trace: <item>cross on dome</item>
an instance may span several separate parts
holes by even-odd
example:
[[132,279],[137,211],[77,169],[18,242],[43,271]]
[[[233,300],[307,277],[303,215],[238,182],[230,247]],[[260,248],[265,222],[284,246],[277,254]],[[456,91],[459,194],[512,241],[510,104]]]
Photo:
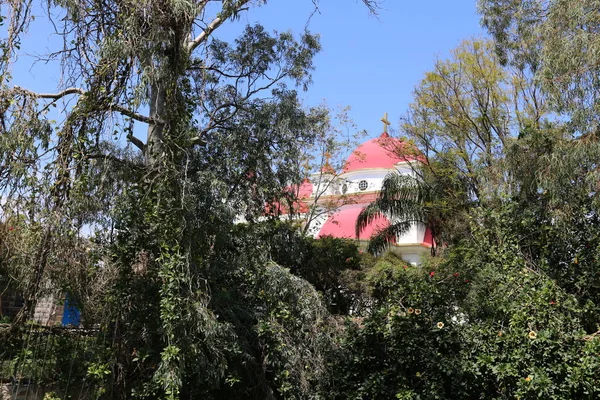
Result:
[[381,120],[382,123],[383,121],[383,131],[384,133],[388,133],[388,125],[392,125],[391,124],[388,120],[388,113],[386,112],[385,111],[384,116]]

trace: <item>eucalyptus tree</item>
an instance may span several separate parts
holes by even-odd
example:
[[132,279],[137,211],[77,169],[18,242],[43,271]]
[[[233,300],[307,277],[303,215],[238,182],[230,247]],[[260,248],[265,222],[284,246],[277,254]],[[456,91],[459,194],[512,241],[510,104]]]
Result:
[[488,30],[495,40],[496,49],[503,62],[520,68],[529,70],[548,97],[555,111],[568,115],[575,130],[581,134],[596,133],[598,129],[598,110],[600,105],[598,95],[600,88],[597,71],[599,56],[600,37],[598,30],[600,23],[596,1],[590,0],[480,0],[478,4],[483,26]]
[[[90,352],[92,369],[72,371],[74,376],[95,384],[99,394],[112,397],[252,396],[262,398],[311,391],[319,370],[318,338],[302,338],[303,329],[323,321],[319,301],[308,285],[270,264],[266,247],[239,233],[232,223],[242,213],[250,223],[264,212],[264,201],[280,193],[290,182],[299,181],[300,173],[293,162],[313,140],[327,116],[319,109],[304,110],[296,92],[309,88],[314,55],[320,48],[318,36],[310,33],[269,32],[259,24],[245,27],[236,40],[224,41],[221,30],[268,1],[150,0],[132,1],[92,0],[7,1],[0,4],[0,22],[8,29],[0,41],[0,193],[3,205],[2,219],[19,228],[10,257],[2,258],[2,270],[19,271],[21,278],[13,282],[27,299],[21,321],[31,316],[36,302],[45,291],[70,292],[81,309],[84,324],[100,327],[99,351]],[[43,58],[61,67],[57,90],[41,93],[12,84],[12,68],[20,68],[21,47],[32,24],[51,26],[60,43]],[[373,13],[378,5],[372,0],[363,1]],[[45,11],[45,18],[34,19],[35,10]],[[289,293],[303,293],[303,301],[299,302]],[[231,392],[220,391],[227,380]]]

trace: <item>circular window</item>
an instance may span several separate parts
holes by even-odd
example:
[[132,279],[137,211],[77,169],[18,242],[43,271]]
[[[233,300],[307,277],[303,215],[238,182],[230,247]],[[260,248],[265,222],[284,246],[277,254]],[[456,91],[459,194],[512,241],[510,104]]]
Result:
[[362,191],[366,190],[368,188],[368,184],[366,180],[361,180],[359,183],[359,189]]

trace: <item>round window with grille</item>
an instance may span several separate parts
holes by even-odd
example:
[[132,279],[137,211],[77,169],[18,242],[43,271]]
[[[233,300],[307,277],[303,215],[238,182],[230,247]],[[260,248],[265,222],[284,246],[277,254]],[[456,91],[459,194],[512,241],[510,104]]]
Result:
[[361,180],[359,183],[359,189],[362,191],[366,190],[368,188],[368,184],[366,180]]

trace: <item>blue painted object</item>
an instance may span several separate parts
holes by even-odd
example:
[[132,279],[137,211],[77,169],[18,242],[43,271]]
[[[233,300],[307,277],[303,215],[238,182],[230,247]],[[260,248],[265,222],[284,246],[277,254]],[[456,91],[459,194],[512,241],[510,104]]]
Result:
[[62,320],[62,326],[79,326],[80,322],[80,312],[76,305],[75,301],[71,297],[69,294],[67,294],[65,300],[64,310]]

